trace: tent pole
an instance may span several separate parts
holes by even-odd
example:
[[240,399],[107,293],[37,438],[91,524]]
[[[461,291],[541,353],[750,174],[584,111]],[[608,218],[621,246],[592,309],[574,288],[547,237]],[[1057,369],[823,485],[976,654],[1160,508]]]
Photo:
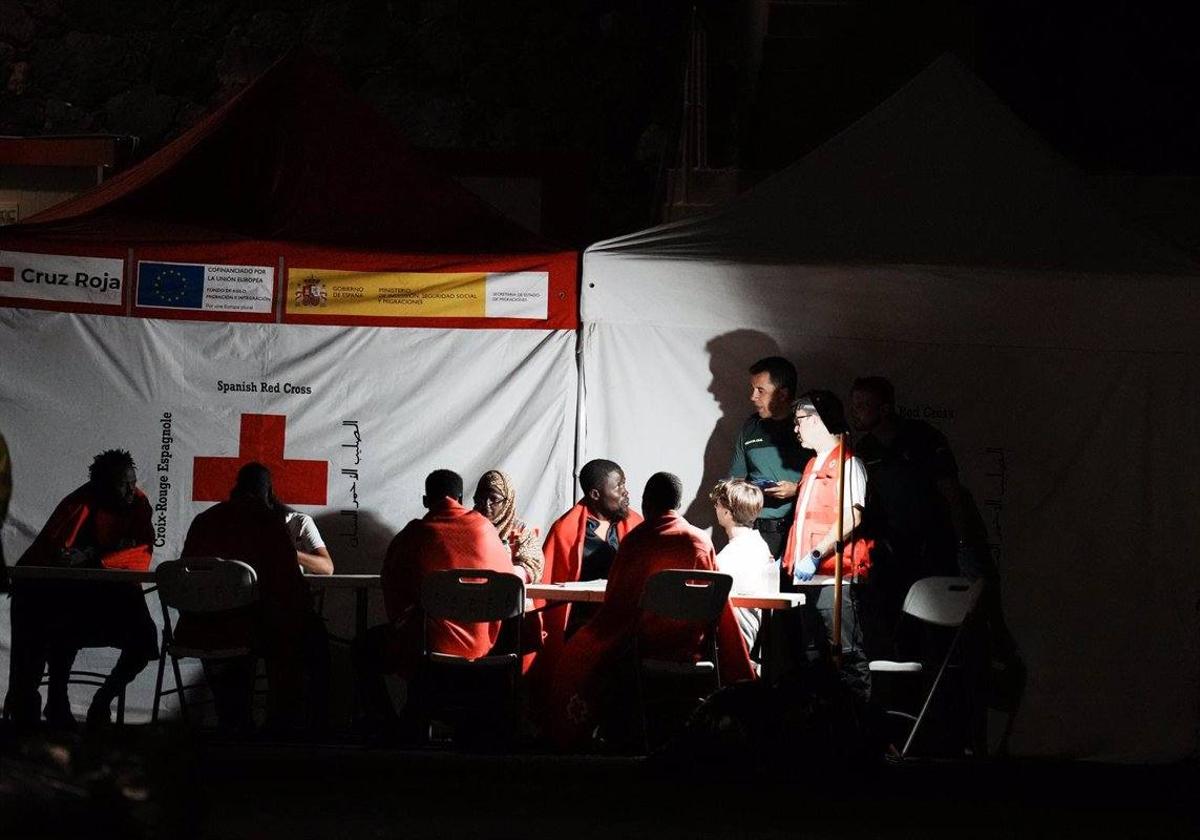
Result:
[[835,547],[834,592],[832,628],[832,649],[835,666],[840,669],[842,660],[841,635],[843,590],[844,533],[845,467],[846,456],[845,433],[838,433],[838,476],[836,540]]

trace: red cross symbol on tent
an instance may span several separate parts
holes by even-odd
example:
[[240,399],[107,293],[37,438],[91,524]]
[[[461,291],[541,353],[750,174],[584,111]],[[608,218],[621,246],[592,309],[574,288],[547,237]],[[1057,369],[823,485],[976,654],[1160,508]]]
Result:
[[241,414],[239,452],[235,457],[218,457],[198,456],[194,458],[192,500],[197,501],[221,501],[227,499],[239,469],[248,462],[257,461],[271,470],[275,495],[283,503],[321,505],[327,502],[327,460],[289,460],[284,457],[286,422],[285,415]]

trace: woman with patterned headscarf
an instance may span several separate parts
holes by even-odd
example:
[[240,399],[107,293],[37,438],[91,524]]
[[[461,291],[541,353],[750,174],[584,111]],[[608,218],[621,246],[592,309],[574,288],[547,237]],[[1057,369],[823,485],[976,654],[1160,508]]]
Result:
[[509,477],[501,471],[491,470],[481,476],[474,494],[474,509],[490,520],[495,526],[501,538],[510,548],[513,563],[528,584],[540,581],[544,565],[539,529],[530,527],[517,517],[515,490]]

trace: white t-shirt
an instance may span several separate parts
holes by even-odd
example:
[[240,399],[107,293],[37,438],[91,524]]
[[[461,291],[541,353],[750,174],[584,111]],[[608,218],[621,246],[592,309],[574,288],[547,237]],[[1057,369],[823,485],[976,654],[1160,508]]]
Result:
[[[733,576],[732,593],[746,594],[778,591],[778,568],[770,551],[758,530],[746,529],[738,531],[716,557],[717,570]],[[761,610],[749,607],[736,607],[733,612],[748,650],[753,648],[761,623]]]
[[321,536],[312,517],[299,512],[294,511],[287,514],[285,521],[296,550],[306,553],[313,553],[326,545]]
[[[867,473],[861,460],[856,456],[851,456],[845,463],[845,494],[851,505],[860,508],[865,507],[865,497],[867,481]],[[795,511],[795,522],[803,522],[806,514],[815,481],[806,481]],[[813,473],[824,469],[829,458],[836,453],[837,448],[815,455]]]
[[745,529],[737,532],[727,545],[717,554],[716,561],[718,571],[729,574],[733,577],[732,592],[740,594],[763,592],[766,587],[764,582],[766,573],[765,564],[774,565],[770,550],[759,532],[753,529]]

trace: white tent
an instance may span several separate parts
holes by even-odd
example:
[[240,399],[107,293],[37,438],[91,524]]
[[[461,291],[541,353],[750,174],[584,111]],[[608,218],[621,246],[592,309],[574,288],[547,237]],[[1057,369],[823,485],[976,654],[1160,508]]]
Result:
[[1086,197],[1077,175],[956,60],[942,59],[845,132],[716,213],[599,243],[586,251],[583,266],[583,458],[609,456],[624,464],[635,491],[653,470],[668,469],[683,477],[692,521],[711,525],[706,488],[728,470],[734,432],[749,412],[746,368],[754,359],[779,352],[796,361],[804,388],[824,386],[845,394],[854,375],[882,374],[894,380],[903,411],[940,426],[956,449],[964,482],[979,500],[1001,568],[1007,616],[1029,667],[1029,684],[1011,746],[1018,754],[1125,760],[1172,760],[1194,753],[1200,712],[1200,577],[1192,554],[1200,540],[1200,413],[1194,396],[1200,391],[1200,270],[1190,258],[1130,234]]
[[[428,165],[388,122],[357,100],[319,59],[295,53],[172,143],[89,193],[0,232],[0,430],[12,455],[13,497],[0,536],[9,562],[17,562],[65,495],[85,482],[91,457],[114,446],[131,451],[154,511],[155,563],[178,556],[194,516],[228,494],[237,467],[253,459],[271,467],[279,499],[315,517],[340,573],[378,572],[391,536],[422,510],[424,475],[442,466],[460,471],[471,491],[482,472],[499,467],[513,477],[523,518],[544,528],[573,502],[572,464],[576,421],[577,256],[524,231]],[[330,630],[343,638],[354,634],[353,592],[342,590],[325,600]],[[128,697],[131,718],[145,718],[156,673],[143,671]],[[10,643],[7,597],[0,600],[0,676],[6,686]],[[114,653],[88,649],[79,666],[108,672]]]

